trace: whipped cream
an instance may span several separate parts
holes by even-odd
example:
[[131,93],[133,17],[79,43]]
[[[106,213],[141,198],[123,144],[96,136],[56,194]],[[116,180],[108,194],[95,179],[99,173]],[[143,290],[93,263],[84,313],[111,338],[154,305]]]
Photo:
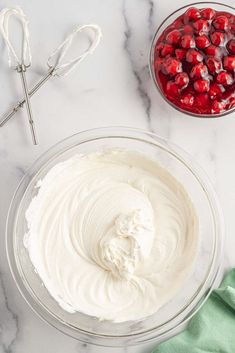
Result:
[[73,313],[77,311],[103,319],[119,322],[141,319],[154,313],[174,296],[183,284],[195,258],[198,237],[197,220],[194,208],[184,188],[170,173],[155,162],[136,152],[124,150],[108,150],[103,152],[75,156],[54,166],[37,185],[38,193],[32,200],[26,213],[28,232],[25,236],[25,244],[34,267],[48,291],[64,310]]

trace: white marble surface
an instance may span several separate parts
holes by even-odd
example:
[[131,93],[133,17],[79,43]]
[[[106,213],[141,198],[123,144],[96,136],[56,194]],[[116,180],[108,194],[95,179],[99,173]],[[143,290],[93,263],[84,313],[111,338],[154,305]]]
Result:
[[[45,0],[18,0],[17,4],[21,6],[29,17],[32,42],[33,66],[27,78],[31,84],[44,73],[46,58],[72,28],[75,24],[94,22],[102,27],[103,41],[92,57],[85,61],[80,68],[64,79],[55,79],[49,82],[32,101],[40,143],[38,147],[32,146],[25,113],[21,113],[0,130],[0,228],[1,235],[0,246],[0,353],[15,353],[68,352],[73,353],[118,352],[150,352],[149,346],[113,350],[86,345],[65,336],[46,324],[35,315],[21,297],[11,277],[7,262],[4,243],[5,222],[10,200],[16,187],[26,170],[39,155],[61,139],[79,131],[89,128],[110,125],[124,125],[138,127],[153,131],[179,145],[193,155],[195,159],[209,175],[219,196],[225,217],[227,232],[225,251],[225,269],[235,266],[235,219],[234,215],[235,205],[235,169],[234,165],[235,149],[235,114],[220,119],[204,120],[189,117],[178,113],[167,105],[155,91],[149,75],[148,65],[148,53],[151,37],[160,20],[176,8],[176,3],[171,0],[101,0],[69,0],[65,1]],[[0,40],[0,109],[3,114],[10,104],[20,97],[21,87],[19,79],[16,74],[8,69],[5,48]],[[0,8],[15,5],[14,1],[0,0]],[[178,6],[188,2],[181,0],[177,0]],[[222,1],[232,5],[234,0]]]

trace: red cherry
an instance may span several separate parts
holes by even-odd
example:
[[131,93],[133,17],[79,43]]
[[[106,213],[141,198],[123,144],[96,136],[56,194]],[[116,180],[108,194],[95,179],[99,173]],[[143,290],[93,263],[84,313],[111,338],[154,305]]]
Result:
[[224,57],[224,62],[223,60],[224,68],[230,71],[234,71],[235,69],[235,56],[228,56]]
[[186,51],[187,53],[186,49],[177,49],[176,48],[175,53],[176,58],[180,60],[181,61],[185,59],[186,57]]
[[202,17],[208,20],[212,20],[215,16],[216,14],[215,10],[214,10],[210,8],[204,8],[206,9],[202,9],[201,12],[201,17]]
[[196,31],[199,35],[206,33],[209,31],[210,26],[207,20],[203,19],[201,19],[197,20],[197,21],[193,23],[193,26]]
[[235,98],[231,98],[229,101],[229,104],[228,109],[234,108],[235,106]]
[[229,89],[226,90],[226,88],[224,88],[225,90],[225,92],[224,92],[222,97],[224,101],[228,102],[230,99],[235,97],[235,91],[232,89],[233,90]]
[[182,89],[187,87],[189,83],[189,78],[187,73],[183,72],[178,74],[177,75],[175,78],[175,82],[178,86],[178,87],[182,88]]
[[235,22],[234,24],[230,24],[231,30],[234,35],[235,33]]
[[195,38],[196,44],[196,46],[200,49],[204,49],[210,45],[211,44],[209,39],[208,36],[204,35],[200,36],[199,36]]
[[231,85],[233,83],[233,79],[232,75],[225,71],[222,72],[221,72],[217,75],[216,79],[217,83],[221,84],[225,86]]
[[235,16],[231,13],[227,13],[227,17],[229,18],[229,22],[232,23],[234,23],[235,21]]
[[172,81],[168,81],[166,86],[166,90],[169,96],[171,96],[173,98],[177,97],[178,95],[179,97],[180,91],[180,90],[176,83],[175,83]]
[[227,17],[223,15],[221,15],[214,19],[212,23],[215,28],[222,31],[227,31],[229,28],[229,21]]
[[225,92],[225,88],[223,86],[216,83],[212,83],[210,87],[209,94],[210,98],[213,99],[218,96]]
[[199,106],[200,107],[204,107],[204,109],[207,105],[208,107],[209,101],[209,97],[207,93],[204,93],[200,94],[196,97],[195,102],[195,104]]
[[233,88],[232,90],[230,89],[226,90],[226,88],[225,88],[225,92],[224,92],[222,97],[224,101],[228,102],[229,101],[233,98],[235,98],[235,92]]
[[183,29],[183,32],[186,34],[193,34],[194,31],[191,25],[185,25]]
[[160,81],[163,92],[169,100],[180,107],[190,112],[197,112],[200,114],[219,114],[224,111],[235,108],[235,16],[229,13],[215,10],[210,8],[200,9],[190,8],[167,27],[161,36],[155,48],[154,57],[154,66],[156,78]]
[[225,103],[221,101],[215,100],[214,100],[212,104],[212,113],[219,114],[224,111],[225,111]]
[[179,18],[178,18],[173,22],[172,27],[172,28],[177,29],[178,29],[182,28],[183,24],[183,21],[181,17]]
[[235,16],[231,16],[230,20],[229,21],[230,26],[231,30],[231,31],[235,32]]
[[161,66],[164,61],[165,60],[159,57],[157,57],[154,62],[154,66],[155,70],[159,71],[157,70],[161,69]]
[[184,23],[188,23],[188,22],[197,20],[197,19],[201,18],[201,16],[200,11],[196,8],[189,8],[184,15]]
[[161,42],[160,44],[156,45],[155,50],[155,55],[160,56],[161,52],[162,48],[163,50],[164,44]]
[[227,44],[227,48],[228,50],[231,54],[235,54],[235,39],[230,40]]
[[207,66],[202,63],[198,63],[200,64],[195,65],[192,69],[190,73],[190,77],[194,79],[194,78],[199,79],[199,78],[203,78],[208,75],[208,71]]
[[216,45],[210,45],[210,46],[206,48],[206,54],[210,56],[216,57],[220,57],[221,56],[221,52],[220,48],[215,46]]
[[187,49],[192,48],[196,47],[195,46],[195,41],[192,35],[188,34],[184,35],[181,38],[181,45],[182,47]]
[[228,12],[224,12],[224,16],[228,18],[229,19],[231,19],[233,17],[232,13]]
[[194,96],[191,94],[187,94],[183,96],[182,96],[180,100],[182,104],[190,107],[191,106],[194,104]]
[[206,64],[210,73],[213,74],[218,73],[223,69],[222,62],[218,59],[210,57],[206,59]]
[[177,30],[174,30],[168,33],[166,37],[166,41],[171,44],[178,44],[180,40],[181,36],[181,32],[180,31],[176,29]]
[[163,73],[168,74],[174,76],[178,73],[182,72],[182,63],[178,60],[174,58],[170,57],[168,58],[167,58],[162,66],[162,69]]
[[211,41],[214,45],[219,46],[223,46],[225,42],[225,38],[226,40],[225,33],[216,31],[212,33],[210,37],[211,39]]
[[208,92],[210,87],[210,84],[208,80],[201,79],[196,81],[195,81],[193,86],[194,86],[195,91],[201,93]]
[[203,56],[198,50],[194,49],[189,49],[186,54],[186,61],[193,64],[196,64],[203,61]]
[[172,45],[168,44],[164,44],[162,49],[161,51],[161,55],[164,57],[168,55],[173,55],[174,53],[174,49]]

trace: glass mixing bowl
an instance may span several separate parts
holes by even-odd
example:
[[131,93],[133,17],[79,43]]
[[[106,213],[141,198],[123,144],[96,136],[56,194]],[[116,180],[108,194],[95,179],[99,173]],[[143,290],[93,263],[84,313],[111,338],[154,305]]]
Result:
[[[79,133],[62,141],[53,147],[40,158],[36,162],[29,170],[18,187],[11,203],[7,223],[6,241],[7,253],[11,271],[19,290],[27,302],[38,315],[57,329],[79,340],[89,343],[106,346],[124,346],[133,345],[153,340],[157,342],[166,338],[193,316],[204,302],[212,289],[216,284],[221,263],[223,236],[223,223],[220,209],[214,192],[204,173],[195,164],[192,158],[178,148],[169,144],[155,134],[136,129],[113,127],[90,130]],[[195,207],[199,221],[199,243],[196,258],[192,269],[182,288],[173,299],[161,308],[157,313],[142,320],[119,323],[113,323],[109,321],[100,321],[96,318],[80,313],[71,314],[63,310],[49,294],[33,267],[23,243],[24,234],[28,231],[24,213],[37,192],[35,185],[56,164],[67,159],[77,153],[88,153],[102,150],[108,148],[123,148],[139,152],[157,161],[180,181],[187,191]]]
[[177,110],[187,115],[202,118],[216,118],[227,115],[235,111],[235,107],[221,113],[215,114],[199,114],[182,109],[166,97],[162,89],[160,84],[157,79],[155,74],[154,63],[154,52],[156,44],[159,38],[165,29],[174,22],[177,18],[185,13],[189,8],[194,7],[201,9],[206,8],[212,8],[217,11],[225,12],[229,12],[235,16],[235,8],[229,5],[224,4],[219,2],[208,2],[202,1],[200,2],[194,2],[179,8],[173,12],[165,18],[157,29],[155,33],[150,47],[149,62],[149,68],[151,76],[155,86],[164,100]]

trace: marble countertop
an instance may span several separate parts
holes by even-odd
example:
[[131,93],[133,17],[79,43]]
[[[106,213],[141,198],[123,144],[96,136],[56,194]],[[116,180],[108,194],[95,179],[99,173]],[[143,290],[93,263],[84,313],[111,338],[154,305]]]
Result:
[[[235,147],[235,114],[220,119],[206,120],[193,118],[180,114],[166,104],[155,90],[151,81],[148,68],[148,54],[151,38],[156,27],[164,17],[177,7],[173,0],[101,0],[36,1],[18,0],[17,4],[21,6],[30,19],[30,28],[33,60],[33,64],[28,76],[29,85],[42,76],[46,69],[46,61],[48,56],[75,24],[96,23],[102,27],[103,39],[97,50],[70,75],[63,79],[52,79],[32,100],[33,107],[40,143],[36,148],[32,145],[25,112],[23,111],[0,130],[0,225],[1,236],[0,251],[0,353],[41,353],[42,351],[62,353],[129,352],[143,353],[149,352],[151,347],[147,345],[122,349],[99,348],[81,343],[60,333],[37,317],[23,300],[14,283],[7,264],[4,242],[5,222],[10,201],[17,185],[27,169],[35,160],[40,155],[55,143],[72,134],[90,128],[111,125],[133,126],[150,130],[177,144],[189,152],[208,174],[213,183],[221,203],[226,223],[226,236],[224,270],[234,266],[235,230],[235,169],[234,165]],[[19,77],[8,68],[5,48],[0,40],[1,57],[0,62],[0,109],[2,113],[21,96],[21,86]],[[15,1],[1,0],[1,8],[14,5]],[[177,0],[177,6],[185,4],[189,1]],[[223,3],[233,4],[234,0],[227,1]]]

